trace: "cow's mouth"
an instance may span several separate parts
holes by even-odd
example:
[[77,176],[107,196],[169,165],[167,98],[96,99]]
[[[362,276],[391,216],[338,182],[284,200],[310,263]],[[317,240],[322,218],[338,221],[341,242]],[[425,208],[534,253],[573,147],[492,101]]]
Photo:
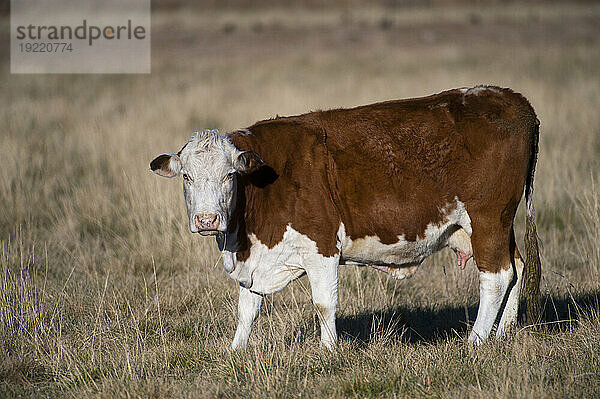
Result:
[[214,236],[220,233],[220,231],[218,230],[213,229],[211,230],[199,230],[198,233],[203,236]]

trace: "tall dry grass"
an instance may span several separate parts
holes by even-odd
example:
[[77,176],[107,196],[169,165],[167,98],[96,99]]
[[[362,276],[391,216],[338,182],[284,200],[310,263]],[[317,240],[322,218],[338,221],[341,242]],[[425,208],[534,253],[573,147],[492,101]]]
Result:
[[[551,35],[548,41],[504,45],[492,42],[437,41],[419,46],[395,45],[393,26],[389,32],[369,13],[359,34],[369,36],[355,42],[351,33],[341,47],[302,41],[287,45],[286,16],[275,13],[284,42],[276,54],[248,37],[253,25],[223,34],[224,55],[203,53],[196,45],[153,47],[153,73],[148,76],[30,76],[8,75],[8,64],[2,63],[3,85],[0,112],[0,396],[150,397],[278,396],[501,397],[596,397],[600,392],[600,320],[598,300],[600,285],[600,191],[598,184],[600,141],[600,56],[598,40],[570,42]],[[247,126],[259,119],[317,109],[361,104],[386,99],[425,95],[448,88],[489,82],[519,90],[530,99],[542,123],[536,190],[539,232],[543,243],[543,288],[547,328],[544,332],[520,327],[509,340],[491,342],[473,352],[463,338],[476,313],[477,297],[476,269],[458,270],[450,253],[445,251],[427,260],[412,280],[396,282],[375,271],[351,267],[340,268],[339,353],[331,354],[318,349],[318,324],[304,277],[267,300],[245,353],[226,352],[234,331],[237,288],[222,269],[214,241],[189,234],[179,182],[160,179],[149,173],[148,162],[157,154],[177,150],[194,130],[216,127],[225,130]],[[483,22],[507,19],[529,23],[526,14],[539,10],[541,29],[552,29],[561,18],[560,5],[515,6],[511,9],[490,8],[482,14]],[[435,8],[419,10],[415,30],[440,20],[442,13]],[[347,34],[341,17],[321,20],[331,34]],[[597,8],[571,8],[571,18],[599,18]],[[298,20],[290,19],[294,35],[311,34]],[[523,212],[518,212],[517,236],[523,237]],[[168,28],[171,13],[155,16]],[[398,15],[394,23],[410,24],[410,18]],[[463,15],[467,24],[474,9],[465,8]],[[238,39],[250,46],[237,48]]]

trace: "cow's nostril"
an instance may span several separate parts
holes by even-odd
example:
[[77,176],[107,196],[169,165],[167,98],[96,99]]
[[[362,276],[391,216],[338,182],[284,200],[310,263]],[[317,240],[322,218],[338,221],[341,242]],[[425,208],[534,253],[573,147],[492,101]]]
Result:
[[219,225],[219,216],[220,215],[216,214],[209,220],[209,228],[213,229],[217,229]]
[[203,227],[202,219],[198,214],[195,218],[195,224],[198,229],[202,229]]

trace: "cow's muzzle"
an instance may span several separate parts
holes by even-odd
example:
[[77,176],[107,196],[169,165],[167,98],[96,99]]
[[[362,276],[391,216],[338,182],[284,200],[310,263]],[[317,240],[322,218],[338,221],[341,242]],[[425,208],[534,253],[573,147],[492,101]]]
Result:
[[200,234],[205,235],[212,235],[217,234],[219,228],[220,222],[220,214],[209,214],[205,213],[203,214],[196,214],[194,217],[194,222],[195,226]]

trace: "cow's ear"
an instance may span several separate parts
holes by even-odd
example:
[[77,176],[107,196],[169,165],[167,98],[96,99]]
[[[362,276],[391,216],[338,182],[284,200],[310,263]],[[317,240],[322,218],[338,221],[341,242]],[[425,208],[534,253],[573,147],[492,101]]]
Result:
[[252,151],[245,151],[238,154],[235,158],[233,164],[234,167],[238,172],[246,174],[254,171],[264,164],[263,160],[261,159],[259,155]]
[[150,167],[153,172],[161,176],[170,178],[175,177],[180,173],[182,166],[181,161],[178,155],[172,154],[170,155],[166,154],[162,154],[154,159],[150,164]]

